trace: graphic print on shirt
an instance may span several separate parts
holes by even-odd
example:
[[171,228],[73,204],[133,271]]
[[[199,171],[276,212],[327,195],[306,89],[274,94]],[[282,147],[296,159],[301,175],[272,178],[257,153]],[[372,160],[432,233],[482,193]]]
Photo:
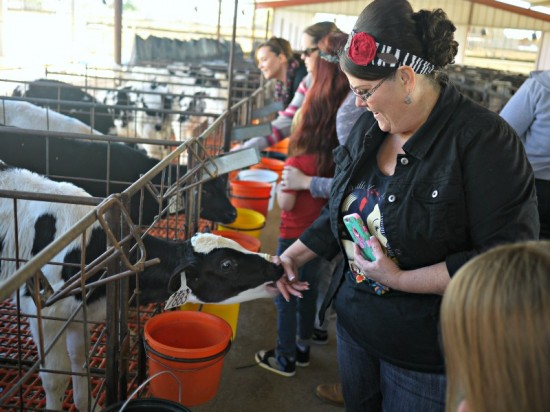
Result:
[[[361,182],[345,197],[342,206],[342,215],[353,213],[358,213],[367,227],[371,235],[376,236],[383,248],[385,254],[391,257],[390,249],[385,234],[383,223],[383,216],[380,210],[379,203],[383,198],[375,185],[370,185],[367,187],[365,182]],[[342,240],[348,262],[356,283],[360,283],[364,282],[370,286],[376,294],[381,295],[390,290],[389,288],[368,278],[354,263],[354,243],[347,234]],[[386,185],[382,184],[385,190]]]

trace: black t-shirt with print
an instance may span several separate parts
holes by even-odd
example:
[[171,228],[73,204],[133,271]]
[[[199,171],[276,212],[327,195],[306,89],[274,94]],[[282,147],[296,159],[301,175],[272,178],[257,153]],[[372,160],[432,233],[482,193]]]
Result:
[[[384,198],[389,181],[392,177],[383,175],[376,163],[370,162],[363,167],[362,173],[357,175],[370,178],[367,180],[358,180],[350,182],[350,190],[344,198],[341,209],[343,216],[353,213],[357,213],[361,218],[371,235],[376,237],[383,246],[385,253],[392,258],[394,254],[389,245],[385,235],[383,220],[383,213],[380,206]],[[345,236],[342,240],[344,246],[350,269],[352,276],[348,279],[356,283],[358,288],[362,288],[370,292],[380,295],[388,292],[389,288],[365,278],[353,262],[354,251],[351,237],[346,231]]]

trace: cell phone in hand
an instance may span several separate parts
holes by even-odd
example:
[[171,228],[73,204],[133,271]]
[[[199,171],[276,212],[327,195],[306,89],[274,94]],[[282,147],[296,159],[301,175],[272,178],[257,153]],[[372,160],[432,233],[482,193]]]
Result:
[[371,261],[376,261],[371,248],[367,242],[371,236],[368,230],[362,220],[359,214],[354,213],[343,216],[343,221],[352,239],[360,248],[364,257]]

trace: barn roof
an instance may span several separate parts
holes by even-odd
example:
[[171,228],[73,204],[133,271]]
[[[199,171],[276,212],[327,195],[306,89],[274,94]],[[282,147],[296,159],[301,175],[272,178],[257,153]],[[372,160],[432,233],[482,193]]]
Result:
[[[481,4],[503,10],[530,17],[539,19],[550,22],[550,10],[546,10],[546,12],[539,11],[538,7],[541,7],[550,9],[550,0],[532,0],[528,1],[510,0],[469,0],[469,2]],[[326,3],[333,3],[335,0],[256,0],[256,8],[278,8],[305,5],[312,5]],[[531,7],[525,8],[514,4],[518,4],[522,3]]]

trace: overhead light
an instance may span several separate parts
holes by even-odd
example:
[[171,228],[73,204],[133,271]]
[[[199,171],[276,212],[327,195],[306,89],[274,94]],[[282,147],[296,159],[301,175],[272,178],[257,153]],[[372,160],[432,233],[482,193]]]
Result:
[[550,15],[550,7],[540,6],[533,6],[535,7],[531,7],[530,10],[541,13],[545,14]]
[[495,0],[498,2],[503,3],[522,8],[528,9],[531,7],[531,3],[527,1],[519,0]]

